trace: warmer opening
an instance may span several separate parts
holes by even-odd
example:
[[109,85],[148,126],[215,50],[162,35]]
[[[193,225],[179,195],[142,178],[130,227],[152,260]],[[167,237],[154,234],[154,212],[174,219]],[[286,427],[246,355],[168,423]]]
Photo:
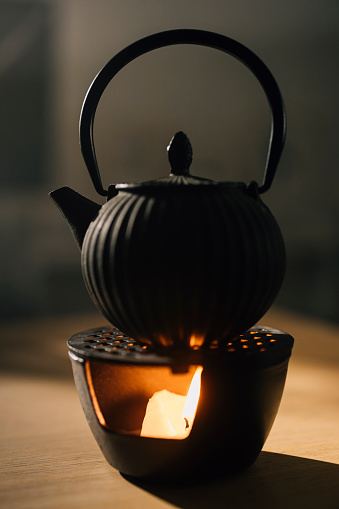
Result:
[[170,366],[146,366],[113,364],[92,360],[87,360],[85,366],[86,378],[95,413],[101,425],[118,433],[157,438],[184,439],[190,434],[194,421],[199,398],[202,366],[191,366],[186,374],[173,374]]

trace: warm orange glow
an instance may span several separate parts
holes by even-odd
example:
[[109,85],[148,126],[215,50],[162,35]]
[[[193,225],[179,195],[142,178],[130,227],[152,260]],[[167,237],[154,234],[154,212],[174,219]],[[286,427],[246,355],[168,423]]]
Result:
[[102,413],[94,390],[92,376],[89,361],[86,361],[85,366],[85,372],[88,386],[92,401],[95,412],[99,421],[102,426],[106,426],[106,422],[104,417]]
[[190,340],[190,347],[199,347],[203,345],[204,341],[204,336],[201,336],[191,335]]
[[187,396],[176,394],[166,390],[158,391],[152,396],[148,402],[144,419],[140,435],[145,437],[160,438],[183,439],[187,437],[190,433],[194,422],[195,417],[200,394],[202,366],[198,366],[193,377]]

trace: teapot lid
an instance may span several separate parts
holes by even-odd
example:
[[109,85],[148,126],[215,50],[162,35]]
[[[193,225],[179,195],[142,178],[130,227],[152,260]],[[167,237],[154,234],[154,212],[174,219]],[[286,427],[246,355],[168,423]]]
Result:
[[114,186],[115,190],[132,191],[151,189],[161,187],[183,186],[185,187],[190,186],[246,187],[246,184],[242,182],[220,182],[210,179],[194,176],[189,173],[189,169],[193,158],[193,150],[189,139],[184,132],[179,131],[172,138],[167,148],[169,161],[171,166],[171,172],[169,176],[140,182],[128,183],[119,183]]

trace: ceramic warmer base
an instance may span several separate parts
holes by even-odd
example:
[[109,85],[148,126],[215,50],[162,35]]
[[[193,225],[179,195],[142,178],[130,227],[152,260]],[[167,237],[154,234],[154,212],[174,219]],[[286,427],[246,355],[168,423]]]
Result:
[[[90,427],[107,461],[122,473],[135,477],[165,481],[185,481],[231,473],[249,466],[256,460],[269,433],[277,413],[284,387],[293,338],[289,335],[268,327],[257,327],[227,343],[212,344],[210,348],[168,357],[163,356],[142,347],[116,329],[101,327],[72,336],[68,343],[75,381],[83,408]],[[138,436],[148,400],[156,391],[165,388],[174,392],[185,394],[196,365],[202,365],[201,392],[195,420],[190,434],[185,440],[150,438]]]

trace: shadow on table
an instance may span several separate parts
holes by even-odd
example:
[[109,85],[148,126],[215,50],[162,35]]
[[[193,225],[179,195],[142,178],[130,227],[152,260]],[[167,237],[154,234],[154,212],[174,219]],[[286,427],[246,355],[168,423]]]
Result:
[[243,509],[285,509],[303,508],[312,509],[339,509],[339,465],[325,462],[269,452],[262,452],[254,465],[250,468],[236,475],[208,482],[188,485],[181,484],[177,486],[152,483],[125,477],[128,481],[166,501],[179,508],[186,509]]

